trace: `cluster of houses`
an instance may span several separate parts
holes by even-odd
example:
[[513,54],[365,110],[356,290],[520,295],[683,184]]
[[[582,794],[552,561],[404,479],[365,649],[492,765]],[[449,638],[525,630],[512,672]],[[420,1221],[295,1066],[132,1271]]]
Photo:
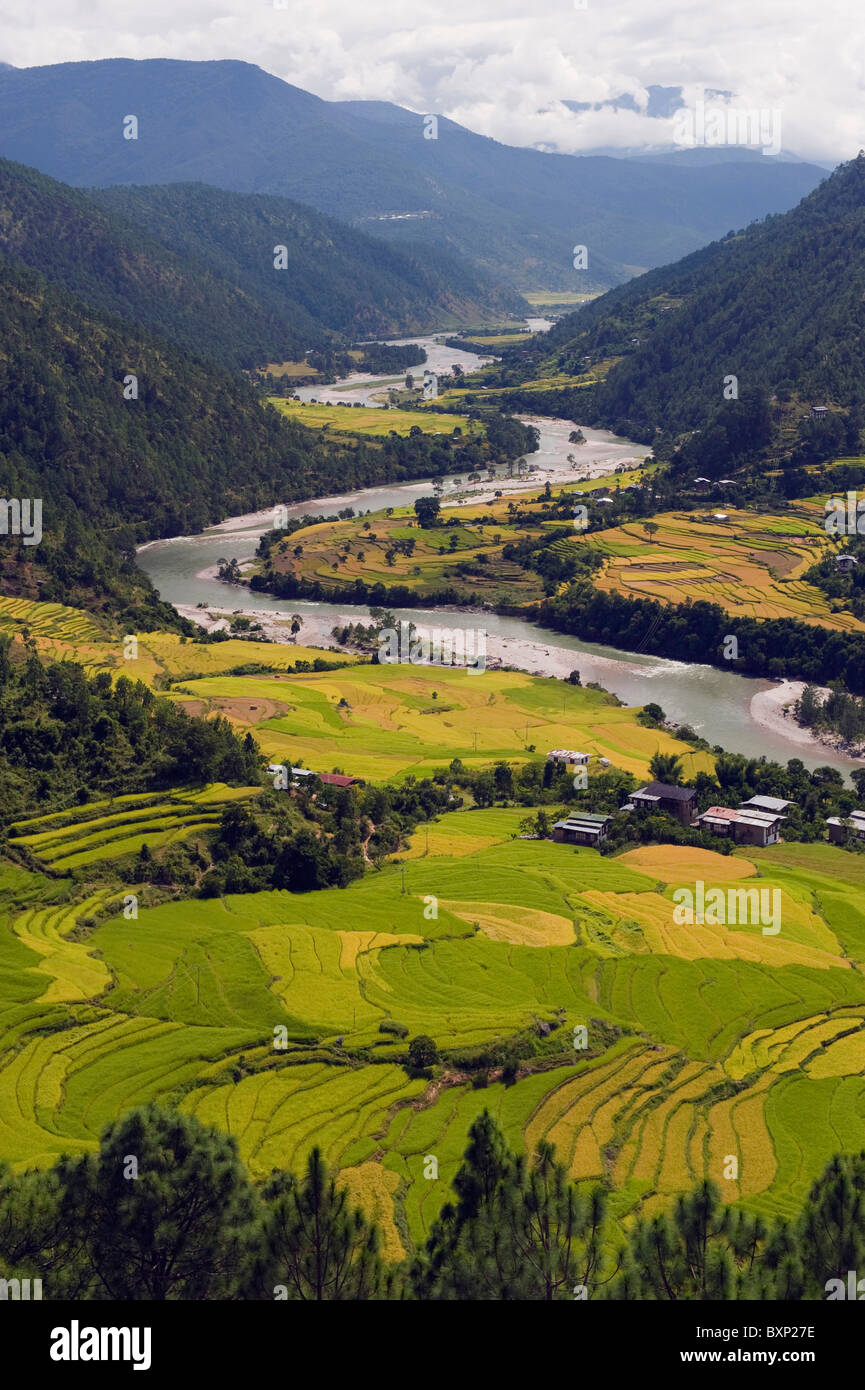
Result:
[[[755,795],[736,808],[712,806],[700,815],[696,815],[696,794],[693,789],[654,781],[633,792],[622,810],[635,813],[664,812],[679,820],[683,825],[732,839],[735,843],[763,847],[777,843],[790,801],[778,798]],[[564,843],[595,846],[607,836],[612,816],[579,811],[556,822],[553,828],[553,840]],[[861,838],[865,838],[865,811],[860,816]],[[833,821],[829,820],[831,838],[836,838],[833,834]]]
[[[737,844],[764,847],[777,843],[790,801],[767,796],[754,796],[740,803],[738,808],[711,806],[701,814],[696,815],[696,792],[691,788],[653,781],[632,793],[622,809],[631,813],[663,812],[672,816],[685,826],[728,838]],[[595,847],[608,836],[612,815],[577,810],[553,824],[553,838],[556,842]],[[297,787],[317,776],[325,787],[344,788],[363,784],[362,779],[342,774],[317,772],[305,768],[273,764],[268,767],[269,774],[290,774],[280,785]],[[853,810],[848,818],[828,817],[829,841],[844,844],[851,833],[865,842],[865,811]],[[587,767],[593,755],[573,749],[553,749],[547,755],[547,760],[558,767]],[[596,757],[600,766],[609,767],[609,759]]]

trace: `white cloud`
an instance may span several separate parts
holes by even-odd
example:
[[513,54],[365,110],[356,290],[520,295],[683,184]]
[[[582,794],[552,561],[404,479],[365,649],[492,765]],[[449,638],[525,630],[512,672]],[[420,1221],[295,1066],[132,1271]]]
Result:
[[509,143],[547,145],[575,151],[602,144],[621,146],[668,142],[671,126],[628,112],[571,113],[561,99],[597,102],[628,92],[639,100],[646,84],[729,89],[739,107],[781,108],[785,147],[821,160],[849,158],[865,141],[862,101],[865,84],[865,20],[858,0],[841,0],[822,8],[807,0],[735,0],[710,10],[703,0],[620,0],[590,0],[583,11],[570,0],[332,0],[232,0],[148,0],[148,5],[119,7],[111,0],[50,0],[28,8],[3,0],[0,11],[6,42],[1,57],[18,66],[107,57],[241,58],[327,99],[377,99],[444,114],[473,129]]

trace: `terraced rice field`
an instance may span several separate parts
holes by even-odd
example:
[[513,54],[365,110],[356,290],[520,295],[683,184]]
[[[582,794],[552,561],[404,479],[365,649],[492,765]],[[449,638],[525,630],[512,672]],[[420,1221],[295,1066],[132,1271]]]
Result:
[[256,794],[256,788],[232,788],[221,782],[200,789],[153,794],[149,793],[120,796],[110,801],[93,802],[72,811],[25,820],[11,825],[10,843],[14,848],[25,849],[39,861],[61,871],[76,869],[101,861],[138,853],[145,844],[152,849],[180,840],[188,841],[200,832],[214,828],[228,805]]
[[197,710],[201,701],[281,702],[285,712],[255,724],[255,737],[264,753],[274,762],[292,761],[320,771],[338,770],[376,782],[428,774],[459,756],[468,767],[487,766],[502,758],[519,764],[553,747],[574,747],[608,758],[613,765],[645,777],[651,757],[657,751],[681,753],[685,769],[710,770],[711,757],[673,739],[667,732],[641,727],[630,708],[615,705],[601,692],[564,685],[561,681],[490,669],[481,674],[445,667],[403,665],[357,666],[348,670],[295,676],[221,677],[184,680],[173,697]]
[[316,659],[349,666],[359,659],[353,655],[303,646],[302,641],[283,644],[263,643],[237,638],[218,643],[195,642],[177,633],[157,632],[138,634],[136,655],[127,655],[125,634],[118,634],[85,611],[60,605],[0,596],[0,633],[7,633],[19,639],[29,638],[47,659],[78,661],[91,675],[104,670],[152,685],[161,681],[216,674],[255,663],[273,670],[292,671],[300,661],[311,665]]
[[[130,920],[104,912],[119,890],[44,877],[11,865],[0,870],[0,1154],[19,1167],[92,1147],[105,1121],[147,1097],[173,1102],[234,1134],[254,1175],[301,1164],[315,1142],[342,1171],[355,1194],[380,1215],[392,1256],[423,1238],[445,1199],[473,1117],[490,1108],[519,1148],[549,1137],[577,1180],[610,1182],[618,1221],[658,1206],[708,1173],[728,1198],[768,1214],[792,1211],[828,1157],[838,1148],[860,1148],[865,1109],[865,929],[853,911],[865,865],[826,845],[782,846],[727,858],[705,851],[645,847],[614,860],[585,849],[515,838],[523,811],[487,810],[450,813],[415,836],[407,856],[345,889],[297,895],[281,892],[165,903]],[[473,1089],[457,1067],[433,1090],[399,1064],[406,1044],[379,1025],[395,1023],[457,1052],[521,1033],[537,1036],[536,1051],[514,1084]],[[747,927],[675,927],[672,892],[698,878],[720,886],[753,884],[782,893],[782,928],[776,938]],[[66,834],[92,835],[178,808],[126,797],[120,805],[79,808],[78,818],[42,818],[19,828],[56,867]],[[572,1047],[576,1027],[588,1029],[588,1050]],[[206,797],[186,805],[193,817],[215,801]]]
[[425,434],[451,435],[455,429],[461,430],[464,436],[483,433],[483,426],[463,415],[457,414],[372,407],[309,404],[281,397],[271,397],[269,401],[279,412],[311,428],[327,428],[335,433],[382,437],[394,432],[405,436],[416,426]]
[[[734,510],[707,502],[705,513],[664,513],[652,519],[659,529],[651,536],[637,520],[606,531],[591,533],[560,544],[590,544],[607,558],[603,571],[594,581],[599,588],[631,597],[648,597],[673,604],[696,598],[721,605],[733,615],[771,619],[791,618],[845,631],[862,631],[864,625],[847,612],[834,613],[824,593],[801,579],[801,575],[824,554],[828,544],[820,505],[800,501],[783,515]],[[726,521],[713,519],[714,512],[726,513]]]
[[[336,588],[351,588],[359,578],[366,584],[406,585],[421,596],[436,593],[455,584],[469,585],[470,590],[490,602],[528,603],[544,596],[540,577],[503,558],[503,547],[529,537],[542,538],[543,522],[532,528],[514,526],[504,501],[472,507],[460,507],[458,524],[424,530],[419,526],[411,509],[400,508],[391,516],[321,523],[295,532],[273,556],[275,571]],[[460,566],[473,566],[471,578],[461,578]],[[536,494],[520,504],[530,508]],[[492,525],[484,524],[491,516],[495,519]]]

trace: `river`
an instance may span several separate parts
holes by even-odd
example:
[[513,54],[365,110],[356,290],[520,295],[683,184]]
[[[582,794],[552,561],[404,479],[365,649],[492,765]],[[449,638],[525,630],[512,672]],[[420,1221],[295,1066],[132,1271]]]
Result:
[[[773,688],[773,682],[745,677],[712,666],[689,664],[584,642],[513,617],[448,610],[397,610],[397,615],[421,625],[483,629],[499,641],[501,660],[520,669],[561,675],[578,668],[583,684],[595,680],[630,706],[656,701],[670,718],[689,725],[710,742],[749,756],[765,756],[782,762],[798,756],[809,768],[827,764],[848,772],[855,762],[845,755],[804,742],[800,730],[766,725],[753,717],[752,700]],[[218,558],[251,558],[261,534],[273,526],[273,510],[230,519],[198,535],[154,541],[139,549],[138,561],[164,600],[186,611],[200,604],[232,612],[271,614],[301,613],[308,641],[313,633],[328,634],[332,626],[359,621],[367,611],[346,605],[286,600],[224,585],[213,576]],[[577,453],[581,475],[604,476],[645,456],[648,449],[605,432],[582,427],[587,443],[576,448],[568,443],[572,421],[519,417],[540,429],[540,451],[529,456],[541,475],[564,481],[575,475],[566,455]],[[334,516],[348,506],[357,512],[409,505],[418,497],[432,493],[427,481],[366,489],[286,506],[289,517],[309,515]],[[330,387],[306,388],[303,395],[324,400],[344,400],[352,383],[369,399],[389,378],[355,377]],[[475,367],[478,359],[425,338],[416,340],[426,347],[433,371],[464,357]],[[443,495],[444,507],[490,495],[490,484],[480,483],[473,488],[452,486]],[[498,479],[496,488],[527,485]]]

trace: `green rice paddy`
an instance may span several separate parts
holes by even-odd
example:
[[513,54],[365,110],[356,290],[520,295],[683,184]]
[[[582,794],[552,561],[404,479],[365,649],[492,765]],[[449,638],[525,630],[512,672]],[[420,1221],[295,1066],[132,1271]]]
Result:
[[[721,1182],[726,1155],[739,1157],[739,1175],[724,1195],[767,1214],[791,1211],[834,1150],[860,1146],[865,1111],[865,919],[856,906],[865,866],[827,845],[785,845],[728,860],[705,852],[699,864],[671,846],[614,860],[589,850],[516,838],[524,809],[451,812],[417,833],[403,859],[342,889],[298,895],[282,892],[164,903],[129,920],[109,906],[119,892],[8,866],[0,874],[0,1154],[19,1168],[92,1148],[105,1121],[147,1098],[173,1103],[234,1134],[253,1175],[301,1164],[313,1143],[381,1204],[390,1241],[420,1242],[447,1195],[472,1119],[486,1106],[497,1116],[518,1148],[548,1136],[577,1179],[611,1181],[616,1218],[656,1207],[706,1174]],[[188,813],[193,828],[226,791],[213,787],[194,799],[129,797],[18,825],[15,836],[54,867],[95,836],[107,855],[128,831]],[[672,929],[672,889],[698,871],[710,882],[752,881],[781,890],[787,905],[777,940],[746,926],[693,938],[655,935]],[[455,1058],[509,1037],[536,1036],[536,1051],[510,1086],[492,1069],[489,1086],[473,1090],[456,1060],[434,1091],[399,1065],[406,1044],[379,1025],[391,1021],[430,1036]],[[588,1028],[589,1051],[573,1050],[575,1026]],[[428,1156],[438,1158],[438,1179],[423,1176]]]

